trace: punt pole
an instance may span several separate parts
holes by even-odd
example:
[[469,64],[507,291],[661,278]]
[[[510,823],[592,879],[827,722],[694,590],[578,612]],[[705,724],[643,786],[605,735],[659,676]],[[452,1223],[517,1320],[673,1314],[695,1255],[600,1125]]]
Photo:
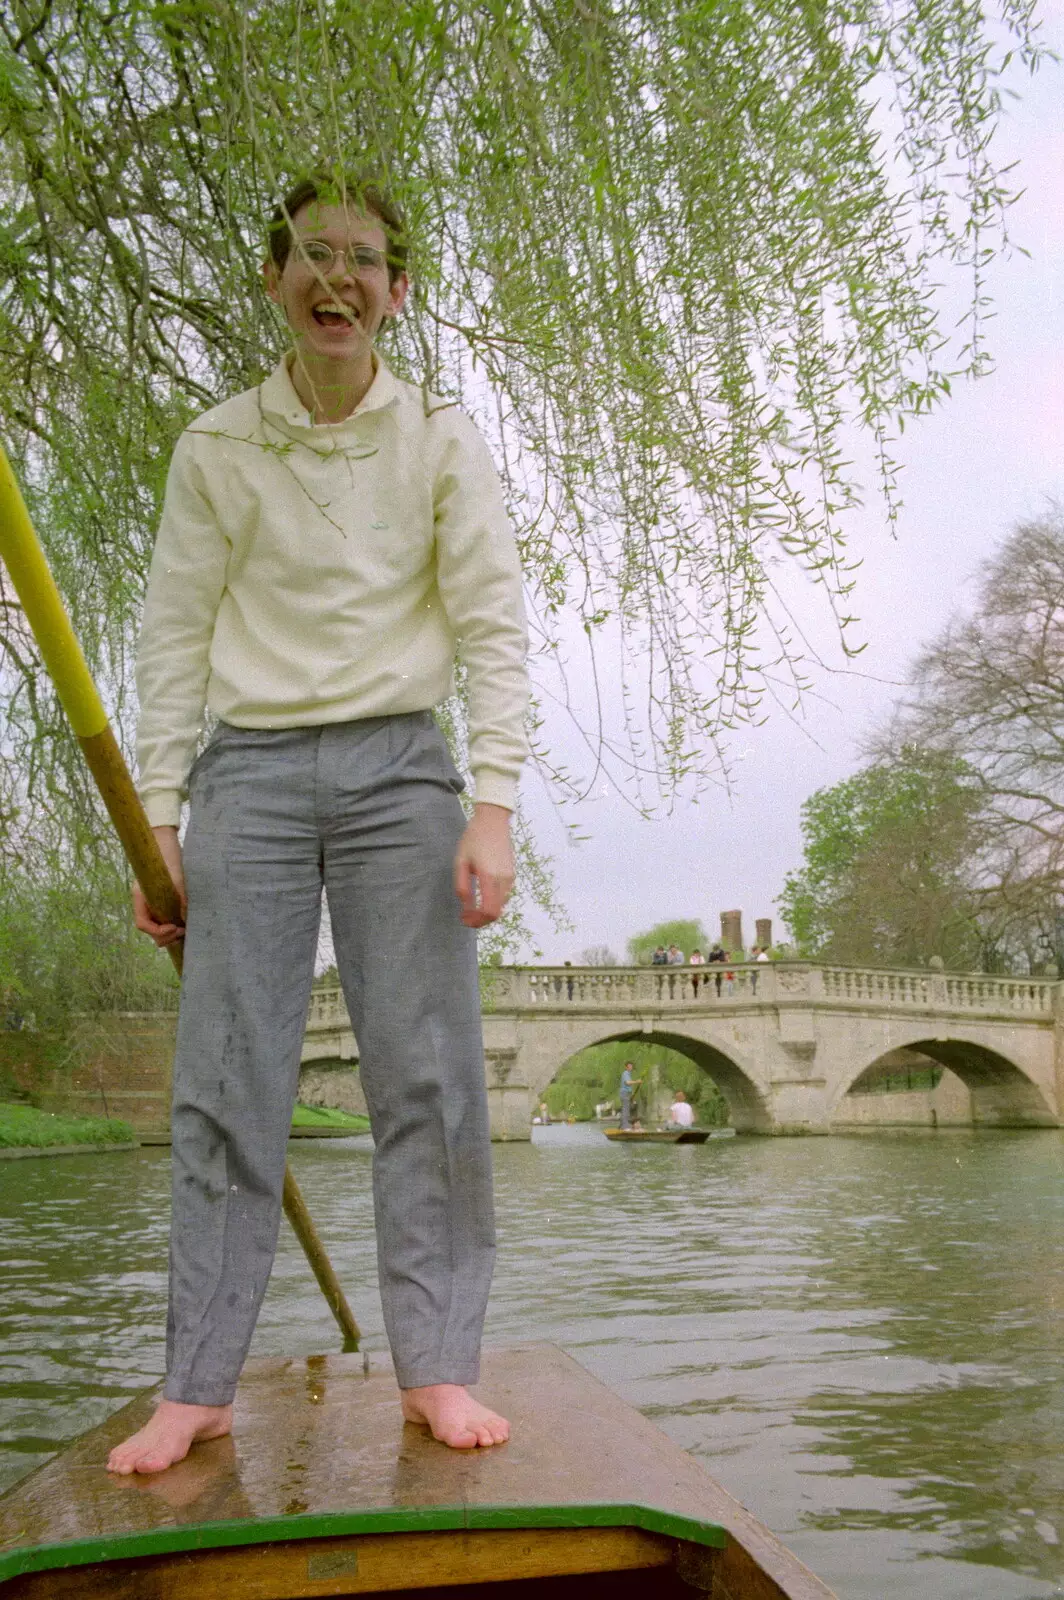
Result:
[[[0,555],[18,595],[26,619],[131,866],[151,908],[162,921],[180,922],[179,899],[52,575],[6,453],[0,445]],[[358,1350],[361,1333],[295,1180],[286,1163],[283,1197],[284,1209],[342,1333],[345,1350]],[[167,948],[179,974],[182,968],[183,946],[180,941]]]

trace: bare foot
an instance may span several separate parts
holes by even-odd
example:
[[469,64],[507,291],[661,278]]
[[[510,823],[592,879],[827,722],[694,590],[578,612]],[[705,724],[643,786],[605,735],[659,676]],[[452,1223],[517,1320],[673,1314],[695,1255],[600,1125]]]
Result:
[[161,1473],[133,1473],[124,1478],[124,1487],[131,1491],[161,1502],[174,1511],[186,1510],[209,1495],[215,1496],[229,1484],[239,1487],[234,1437],[230,1434],[211,1441],[204,1441],[184,1459]]
[[183,1459],[194,1442],[218,1438],[230,1432],[232,1423],[232,1406],[200,1406],[164,1400],[160,1403],[152,1419],[140,1430],[113,1450],[108,1459],[108,1470],[120,1474],[160,1472]]
[[409,1422],[427,1425],[436,1439],[456,1449],[470,1449],[504,1443],[509,1437],[509,1423],[502,1417],[480,1404],[461,1385],[439,1384],[400,1391],[403,1416]]

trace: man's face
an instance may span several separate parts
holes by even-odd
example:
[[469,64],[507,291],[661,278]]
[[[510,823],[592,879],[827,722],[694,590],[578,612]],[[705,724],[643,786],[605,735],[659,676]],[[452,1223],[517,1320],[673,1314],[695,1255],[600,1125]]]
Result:
[[[313,200],[301,207],[292,220],[295,236],[282,272],[270,260],[263,269],[268,294],[281,306],[302,353],[330,363],[357,362],[366,356],[384,319],[399,312],[409,287],[405,272],[390,281],[385,259],[389,241],[380,220],[357,210]],[[377,262],[358,262],[356,251],[377,251]],[[321,261],[310,258],[325,255],[324,247],[334,253]]]

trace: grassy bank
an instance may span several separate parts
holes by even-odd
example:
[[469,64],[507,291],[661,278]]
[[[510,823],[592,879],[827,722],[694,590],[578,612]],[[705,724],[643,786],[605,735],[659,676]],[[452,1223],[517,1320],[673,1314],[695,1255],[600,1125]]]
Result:
[[53,1114],[25,1105],[0,1102],[0,1148],[25,1147],[47,1148],[53,1146],[120,1144],[135,1142],[135,1132],[128,1123],[118,1120]]
[[293,1127],[311,1127],[315,1126],[345,1128],[353,1133],[368,1131],[370,1126],[368,1117],[330,1108],[309,1106],[297,1104],[293,1114],[292,1123]]

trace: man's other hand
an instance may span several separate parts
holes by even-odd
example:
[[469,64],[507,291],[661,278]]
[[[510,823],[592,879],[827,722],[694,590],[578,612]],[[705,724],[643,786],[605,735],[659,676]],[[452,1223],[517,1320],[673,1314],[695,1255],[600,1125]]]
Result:
[[479,802],[460,840],[455,860],[454,877],[455,887],[461,906],[461,918],[466,927],[479,928],[498,920],[504,910],[513,888],[515,872],[513,851],[510,834],[510,811],[504,807]]

